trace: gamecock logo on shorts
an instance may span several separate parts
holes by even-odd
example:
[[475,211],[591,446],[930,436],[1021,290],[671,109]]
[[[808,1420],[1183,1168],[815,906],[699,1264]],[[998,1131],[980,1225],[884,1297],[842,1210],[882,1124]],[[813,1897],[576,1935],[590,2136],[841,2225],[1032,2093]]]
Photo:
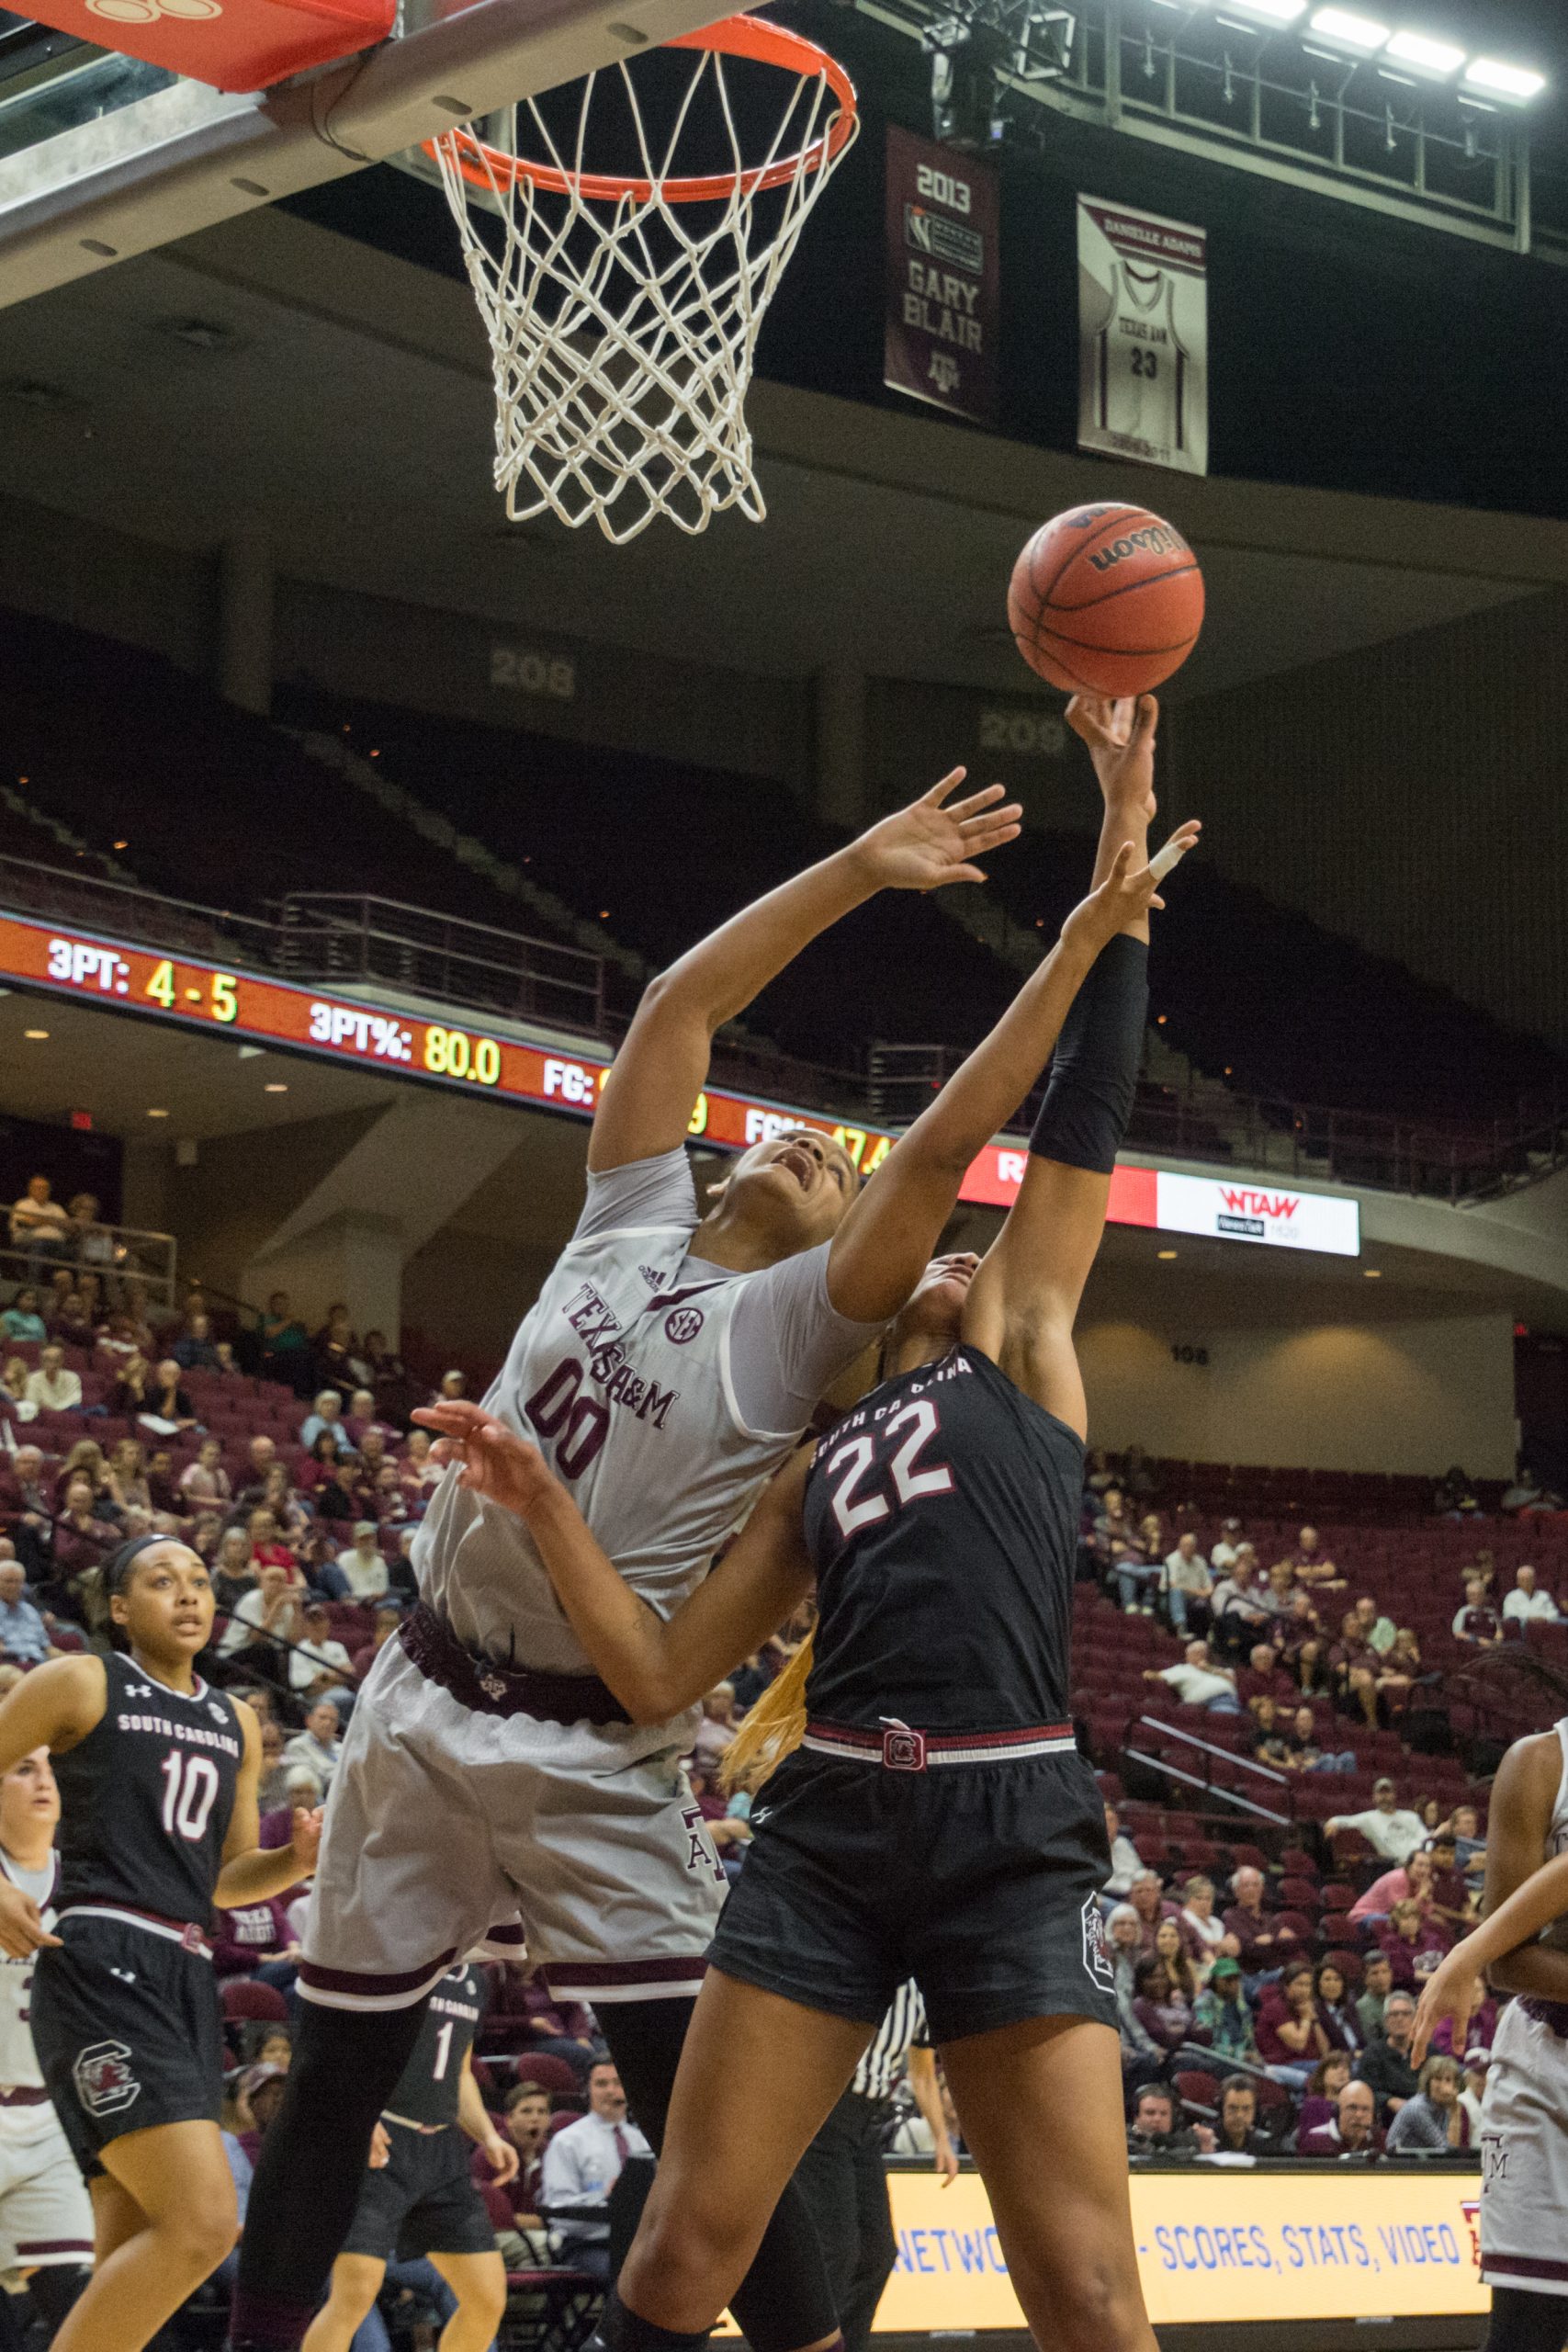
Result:
[[129,2109],[140,2096],[142,2087],[130,2067],[130,2051],[122,2041],[107,2040],[88,2046],[80,2052],[72,2071],[80,2104],[85,2112],[96,2117]]
[[1098,1988],[1108,1993],[1114,1993],[1114,1974],[1106,1946],[1103,1917],[1096,1899],[1092,1895],[1085,1899],[1082,1911],[1083,1962],[1087,1972]]
[[672,1311],[667,1316],[664,1328],[667,1336],[674,1344],[685,1344],[694,1339],[704,1327],[705,1316],[701,1309],[692,1306],[684,1306]]

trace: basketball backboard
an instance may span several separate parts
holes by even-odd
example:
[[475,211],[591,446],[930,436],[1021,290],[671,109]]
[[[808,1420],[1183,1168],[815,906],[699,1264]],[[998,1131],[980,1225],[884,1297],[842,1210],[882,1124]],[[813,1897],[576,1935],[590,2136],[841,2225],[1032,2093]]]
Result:
[[401,0],[391,36],[367,50],[255,93],[231,93],[0,12],[0,307],[409,149],[437,133],[713,21],[726,12],[720,0]]

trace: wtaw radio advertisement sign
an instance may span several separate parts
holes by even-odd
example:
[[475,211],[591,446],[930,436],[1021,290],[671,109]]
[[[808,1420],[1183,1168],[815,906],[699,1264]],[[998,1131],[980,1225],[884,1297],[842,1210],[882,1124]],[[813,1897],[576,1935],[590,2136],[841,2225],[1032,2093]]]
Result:
[[999,204],[996,175],[975,159],[890,124],[886,150],[886,315],[885,337],[885,382],[888,387],[979,424],[995,422],[999,280],[998,258]]
[[[1255,1176],[1206,1177],[1121,1163],[1113,1171],[1107,1214],[1109,1222],[1274,1248],[1355,1257],[1360,1254],[1359,1204],[1353,1198],[1313,1193]],[[970,1168],[961,1189],[961,1199],[1008,1208],[1015,1198],[1028,1163],[1027,1147],[1003,1143],[989,1147]]]

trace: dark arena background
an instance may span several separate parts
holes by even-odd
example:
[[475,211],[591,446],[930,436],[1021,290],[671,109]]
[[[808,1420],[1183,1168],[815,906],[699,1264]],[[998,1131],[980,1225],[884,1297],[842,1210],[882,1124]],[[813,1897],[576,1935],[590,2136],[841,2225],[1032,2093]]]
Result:
[[[1493,1779],[1509,1744],[1564,1713],[1568,1647],[1568,14],[1545,0],[779,0],[764,12],[842,63],[862,119],[766,309],[746,405],[766,520],[725,511],[691,537],[659,519],[626,545],[497,498],[491,361],[427,138],[529,96],[565,123],[581,74],[702,25],[703,0],[424,0],[227,91],[196,71],[197,13],[62,0],[47,21],[0,12],[0,1194],[71,1210],[43,1251],[24,1213],[0,1235],[0,1521],[62,1649],[102,1647],[91,1575],[126,1534],[173,1528],[223,1570],[212,1678],[270,1691],[269,1804],[322,1688],[344,1713],[415,1592],[409,1548],[430,1496],[409,1417],[437,1390],[482,1396],[580,1212],[589,1124],[645,983],[719,922],[961,765],[1023,805],[983,885],[863,904],[720,1029],[688,1143],[698,1188],[797,1123],[840,1139],[867,1178],[1010,1000],[1088,885],[1100,807],[1062,695],[1019,660],[1005,611],[1013,559],[1043,520],[1078,504],[1150,506],[1196,551],[1207,590],[1202,638],[1159,694],[1159,820],[1204,820],[1156,923],[1143,1073],[1077,1327],[1091,1449],[1072,1609],[1070,1713],[1119,1833],[1105,1912],[1133,1900],[1118,1982],[1138,2267],[1159,2342],[1305,2352],[1480,2345],[1482,2109],[1500,1996],[1485,2000],[1460,2059],[1461,2129],[1398,2132],[1405,2039],[1384,2030],[1379,1959],[1413,1992],[1478,1913]],[[1026,2339],[985,2188],[966,2152],[950,2186],[906,2077],[877,2097],[897,2256],[873,2328],[878,2344]],[[516,1963],[492,1962],[476,2075],[491,2112],[536,2080],[558,2133],[584,2112],[598,2023]],[[226,2133],[253,2156],[299,2012],[287,1944],[221,1944]],[[602,2286],[553,2222],[490,2194],[511,2281],[500,2344],[572,2352],[592,2335]],[[1285,1600],[1213,1625],[1240,1709],[1183,1694],[1183,1539],[1220,1580],[1246,1542],[1263,1584],[1312,1593],[1323,1642],[1304,1665]],[[716,1758],[805,1630],[795,1620],[711,1702],[691,1770],[733,1878],[750,1833],[718,1788]],[[1213,1902],[1245,1986],[1238,2026],[1201,1926],[1165,2004],[1135,1996],[1130,1955],[1168,1909]],[[944,1246],[985,1250],[1019,1191],[1035,1098],[969,1168]],[[260,1543],[283,1546],[344,1667],[242,1621]],[[1390,1890],[1381,1781],[1458,1849]],[[419,2277],[380,2298],[381,2342],[430,2345],[445,2309]],[[1115,390],[1114,325],[1150,298],[1165,374]],[[215,2278],[171,2319],[160,2345],[221,2346],[228,2279]],[[181,1365],[177,1428],[125,1367],[131,1351]],[[1336,2052],[1376,2090],[1370,2137],[1340,2124]],[[1303,1953],[1314,1971],[1304,2052],[1283,1984]],[[266,52],[281,0],[225,0]],[[45,2343],[16,2269],[0,2328]],[[311,1453],[328,1391],[350,1476]],[[1071,2117],[1040,2166],[1071,2165]]]

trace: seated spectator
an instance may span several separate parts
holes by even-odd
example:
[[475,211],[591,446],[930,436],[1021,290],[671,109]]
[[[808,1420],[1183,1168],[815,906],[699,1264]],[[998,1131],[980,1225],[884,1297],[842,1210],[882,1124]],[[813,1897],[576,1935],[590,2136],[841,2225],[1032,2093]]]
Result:
[[62,1347],[57,1342],[50,1342],[41,1348],[38,1367],[28,1375],[25,1395],[37,1409],[56,1412],[77,1411],[83,1405],[83,1390],[80,1375],[64,1366]]
[[1318,1961],[1314,1980],[1317,2012],[1332,2052],[1341,2050],[1350,2054],[1361,2049],[1369,2039],[1350,1995],[1343,1966],[1332,1952]]
[[1215,1960],[1208,1984],[1200,1994],[1194,2007],[1194,2021],[1216,2057],[1232,2062],[1258,2060],[1253,2015],[1246,1996],[1240,1961],[1227,1954]]
[[[1105,1490],[1092,1525],[1091,1548],[1108,1589],[1114,1587],[1124,1609],[1140,1606],[1146,1589],[1152,1590],[1159,1574],[1145,1559],[1138,1541],[1136,1529],[1121,1488],[1114,1485]],[[1118,1582],[1118,1571],[1125,1566],[1131,1578],[1125,1585]]]
[[335,1689],[349,1694],[354,1681],[352,1661],[345,1646],[332,1636],[330,1613],[324,1602],[308,1600],[301,1608],[301,1635],[288,1655],[288,1685],[298,1694],[309,1693],[330,1696]]
[[1476,1574],[1466,1574],[1464,1580],[1464,1601],[1452,1621],[1451,1631],[1454,1639],[1464,1644],[1484,1647],[1493,1646],[1504,1638],[1502,1621],[1488,1599],[1483,1579]]
[[179,1366],[170,1358],[159,1362],[137,1418],[141,1423],[161,1435],[172,1435],[197,1425],[188,1395],[180,1384]]
[[1236,1670],[1237,1695],[1248,1705],[1254,1698],[1266,1696],[1273,1699],[1277,1707],[1292,1704],[1298,1695],[1294,1680],[1280,1663],[1280,1657],[1271,1638],[1262,1637],[1254,1642],[1247,1656],[1247,1663]]
[[88,1301],[79,1290],[73,1288],[62,1295],[52,1321],[52,1334],[65,1345],[89,1348],[93,1344],[94,1328]]
[[274,1565],[257,1572],[255,1589],[239,1598],[220,1642],[220,1656],[229,1657],[243,1650],[245,1668],[270,1679],[284,1680],[286,1669],[280,1645],[296,1643],[304,1632],[299,1601],[288,1571]]
[[1395,1622],[1381,1610],[1371,1595],[1361,1595],[1354,1604],[1352,1612],[1362,1640],[1381,1657],[1386,1657],[1393,1646],[1396,1636]]
[[1211,1664],[1207,1642],[1196,1638],[1185,1644],[1183,1662],[1159,1669],[1144,1669],[1144,1681],[1162,1683],[1173,1691],[1182,1703],[1203,1707],[1212,1712],[1239,1713],[1242,1710],[1234,1672]]
[[1484,1867],[1485,1841],[1480,1833],[1478,1812],[1472,1804],[1462,1804],[1455,1808],[1449,1825],[1454,1836],[1458,1868],[1465,1878],[1479,1875]]
[[266,1483],[269,1473],[278,1466],[276,1441],[269,1434],[257,1433],[247,1442],[245,1469],[235,1499],[239,1508],[247,1511],[267,1501]]
[[244,1522],[256,1566],[277,1566],[287,1569],[293,1583],[303,1583],[294,1551],[281,1535],[274,1510],[264,1501],[248,1512]]
[[1213,1881],[1203,1874],[1196,1874],[1186,1881],[1179,1920],[1187,1951],[1206,1975],[1213,1962],[1222,1955],[1237,1956],[1240,1948],[1214,1909],[1215,1890]]
[[1562,1613],[1554,1598],[1539,1584],[1535,1566],[1524,1563],[1517,1568],[1514,1588],[1505,1598],[1502,1604],[1502,1617],[1506,1623],[1521,1627],[1529,1623],[1560,1623]]
[[1378,2103],[1380,2120],[1385,2122],[1419,2089],[1417,2076],[1408,2060],[1416,2017],[1416,2002],[1410,1993],[1395,1985],[1385,2000],[1381,2034],[1368,2044],[1356,2062],[1356,2075],[1370,2086]]
[[1286,1961],[1276,1984],[1265,1988],[1258,2002],[1256,2030],[1259,2054],[1271,2078],[1299,2092],[1304,2090],[1313,2069],[1332,2046],[1318,2013],[1312,1962],[1304,1956]]
[[1129,2157],[1189,2155],[1212,2152],[1216,2142],[1211,2127],[1177,2125],[1174,2094],[1161,2086],[1147,2086],[1139,2092],[1126,2139]]
[[[287,1781],[291,1769],[284,1759],[285,1734],[282,1726],[269,1712],[260,1716],[261,1771],[257,1792],[258,1812],[263,1815],[277,1810],[288,1804]],[[232,1695],[249,1695],[236,1692]]]
[[607,2059],[595,2064],[588,2077],[589,2113],[550,2138],[544,2155],[541,2201],[551,2225],[561,2233],[570,2262],[607,2284],[609,2277],[609,2229],[607,2212],[609,2194],[630,2156],[650,2156],[652,2152],[640,2131],[628,2120],[626,2097],[616,2067]]
[[23,1194],[14,1203],[10,1213],[9,1238],[12,1250],[26,1250],[35,1270],[39,1261],[63,1257],[69,1241],[69,1221],[66,1207],[53,1199],[50,1179],[40,1174],[30,1179]]
[[219,1357],[212,1337],[209,1317],[200,1308],[193,1308],[186,1317],[185,1328],[169,1351],[171,1358],[184,1371],[219,1369]]
[[107,1468],[107,1490],[115,1506],[121,1510],[137,1508],[152,1512],[152,1505],[146,1472],[143,1448],[137,1441],[124,1437],[112,1447]]
[[1225,1929],[1235,1939],[1244,1971],[1272,1967],[1298,1940],[1291,1928],[1277,1926],[1263,1909],[1264,1877],[1255,1866],[1244,1865],[1234,1873],[1231,1883],[1234,1904],[1224,1915]]
[[734,1687],[727,1681],[716,1686],[703,1701],[703,1715],[694,1737],[694,1749],[698,1758],[715,1765],[734,1740],[739,1727],[736,1720]]
[[1376,1852],[1389,1861],[1402,1863],[1426,1841],[1427,1830],[1416,1813],[1398,1806],[1395,1784],[1392,1779],[1382,1775],[1374,1783],[1372,1808],[1354,1815],[1332,1816],[1325,1825],[1324,1836],[1330,1840],[1341,1829],[1356,1830]]
[[1343,1589],[1345,1580],[1337,1567],[1325,1554],[1317,1530],[1308,1524],[1300,1529],[1296,1548],[1288,1556],[1297,1581],[1303,1585],[1325,1590]]
[[[370,1500],[369,1490],[365,1487],[357,1462],[352,1455],[343,1455],[334,1462],[325,1481],[315,1490],[314,1506],[318,1522],[340,1527],[346,1532],[367,1519],[367,1506]],[[372,1519],[369,1522],[374,1530],[379,1524]]]
[[1224,1655],[1238,1657],[1247,1654],[1259,1636],[1267,1634],[1272,1620],[1256,1585],[1256,1557],[1250,1544],[1242,1544],[1226,1577],[1214,1588],[1211,1600],[1211,1638]]
[[76,1479],[85,1479],[92,1488],[95,1503],[105,1517],[112,1520],[116,1515],[109,1491],[107,1465],[100,1447],[93,1439],[79,1439],[70,1448],[56,1479],[55,1489],[57,1499],[62,1504],[66,1489]]
[[466,1376],[460,1369],[453,1368],[444,1374],[432,1397],[432,1402],[462,1401],[468,1396]]
[[341,1750],[341,1722],[339,1712],[330,1698],[318,1698],[309,1707],[303,1730],[288,1742],[283,1754],[289,1765],[305,1767],[316,1776],[324,1796],[329,1792]]
[[26,1577],[20,1562],[14,1558],[0,1559],[0,1656],[10,1663],[28,1668],[58,1654],[51,1641],[43,1616],[27,1597]]
[[405,1407],[409,1375],[403,1361],[389,1345],[384,1333],[379,1329],[371,1329],[364,1335],[361,1352],[369,1373],[366,1385],[375,1394],[378,1411],[401,1413]]
[[206,1438],[200,1443],[197,1458],[186,1466],[179,1479],[179,1490],[187,1509],[199,1504],[227,1504],[231,1498],[231,1484],[222,1463],[222,1446],[217,1439]]
[[1188,2043],[1201,2039],[1201,2030],[1195,2018],[1196,1990],[1190,1996],[1171,1973],[1170,1955],[1156,1955],[1139,1963],[1134,1977],[1134,2015],[1145,2033],[1168,2057]]
[[311,1341],[318,1382],[324,1385],[331,1383],[344,1402],[355,1389],[364,1385],[367,1372],[353,1330],[346,1305],[340,1301],[330,1306],[326,1319]]
[[30,1420],[36,1417],[38,1408],[27,1396],[27,1385],[30,1368],[23,1357],[16,1354],[7,1360],[0,1375],[0,1406],[5,1408],[6,1418],[17,1420]]
[[62,1507],[54,1520],[52,1544],[51,1604],[76,1617],[81,1614],[81,1597],[76,1589],[81,1578],[96,1566],[122,1539],[118,1526],[99,1513],[91,1480],[74,1476],[66,1488]]
[[1314,1713],[1310,1705],[1303,1704],[1294,1711],[1289,1729],[1284,1769],[1294,1771],[1331,1771],[1348,1774],[1357,1770],[1357,1759],[1354,1750],[1325,1750],[1318,1743]]
[[43,1455],[37,1446],[27,1444],[18,1447],[7,1471],[0,1453],[0,1519],[28,1572],[35,1577],[48,1572],[54,1510],[54,1498],[45,1480]]
[[397,1425],[379,1417],[373,1391],[367,1385],[354,1390],[349,1399],[345,1426],[354,1444],[363,1453],[367,1440],[375,1441],[378,1453],[381,1453],[387,1444],[400,1442],[401,1433]]
[[392,1460],[384,1460],[376,1472],[372,1489],[377,1520],[380,1529],[396,1528],[408,1522],[412,1515],[410,1501],[402,1484],[400,1465]]
[[40,1311],[38,1289],[31,1285],[23,1285],[17,1292],[10,1304],[0,1315],[0,1324],[8,1339],[14,1341],[42,1342],[47,1339],[47,1329]]
[[1397,1900],[1379,1932],[1379,1944],[1390,1955],[1395,1985],[1410,1986],[1423,1981],[1450,1945],[1451,1936],[1440,1921],[1424,1914],[1421,1904],[1414,1898]]
[[1387,1953],[1374,1947],[1367,1955],[1363,1964],[1362,1989],[1355,2005],[1364,2041],[1368,2042],[1382,2037],[1384,2012],[1387,2001],[1393,1985],[1393,1964]]
[[1416,2150],[1440,2151],[1467,2148],[1470,2144],[1470,2120],[1460,2097],[1463,2072],[1451,2054],[1430,2054],[1420,2070],[1417,2091],[1400,2107],[1388,2130],[1386,2144],[1390,2153]]
[[405,1442],[400,1466],[400,1480],[412,1503],[421,1509],[431,1488],[437,1484],[444,1474],[443,1466],[432,1458],[432,1441],[427,1431],[416,1426],[410,1433]]
[[1197,1954],[1190,1950],[1180,1914],[1174,1917],[1164,1917],[1156,1926],[1154,1957],[1163,1963],[1171,1989],[1191,2008],[1213,1964],[1212,1956],[1206,1948]]
[[312,1411],[305,1419],[299,1430],[299,1442],[318,1460],[321,1458],[321,1440],[331,1437],[333,1458],[341,1459],[353,1452],[352,1442],[343,1419],[342,1400],[336,1389],[322,1387],[316,1396]]
[[[243,1974],[288,1993],[296,1982],[299,1948],[289,1921],[286,1898],[278,1897],[220,1910],[212,1953],[213,1967],[220,1979]],[[291,2047],[286,2038],[281,2050],[269,2058],[259,2050],[257,2064],[278,2064],[286,2074],[291,2062]],[[281,2030],[273,2025],[273,2035]]]
[[581,2086],[598,2052],[591,2013],[581,2003],[552,1996],[543,1973],[525,1962],[508,1967],[506,1981],[506,2015],[515,2017],[521,2012],[528,2039],[528,2051],[519,2062],[519,2075],[525,2073],[530,2059],[544,2057],[562,2061],[570,2067],[573,2080]]
[[1217,1578],[1227,1574],[1237,1557],[1241,1543],[1243,1523],[1239,1518],[1232,1516],[1223,1519],[1220,1535],[1209,1555],[1210,1566]]
[[1404,1864],[1395,1864],[1374,1880],[1353,1903],[1348,1916],[1353,1921],[1381,1922],[1390,1917],[1396,1904],[1410,1899],[1415,1900],[1424,1917],[1430,1905],[1433,1861],[1431,1854],[1425,1849],[1417,1849]]
[[1270,2156],[1279,2153],[1275,2143],[1257,2129],[1258,2104],[1255,2086],[1247,2075],[1237,2074],[1227,2076],[1221,2086],[1218,2126],[1216,2130],[1213,2154],[1234,2156]]
[[384,1597],[389,1589],[388,1566],[379,1546],[379,1521],[364,1517],[354,1523],[354,1544],[336,1553],[334,1565],[343,1583],[339,1597],[362,1601],[375,1601]]
[[154,1515],[177,1517],[181,1515],[181,1498],[178,1492],[172,1456],[167,1448],[155,1448],[150,1453],[147,1464],[147,1484]]
[[221,1531],[210,1566],[215,1602],[220,1612],[231,1617],[242,1600],[258,1589],[258,1570],[248,1534],[243,1528],[232,1526]]
[[1334,2049],[1314,2068],[1297,2113],[1298,2138],[1330,2122],[1337,2111],[1339,2095],[1351,2077],[1351,2055],[1347,2050]]
[[1156,1930],[1161,1921],[1168,1918],[1174,1920],[1179,1917],[1179,1906],[1165,1898],[1162,1882],[1155,1871],[1145,1869],[1135,1877],[1129,1890],[1128,1899],[1139,1918],[1141,1949],[1145,1957],[1153,1953]]
[[1176,1547],[1164,1559],[1164,1589],[1170,1622],[1179,1634],[1187,1632],[1190,1617],[1200,1625],[1208,1623],[1210,1600],[1215,1583],[1194,1534],[1188,1531],[1179,1537]]
[[1287,1766],[1291,1753],[1279,1715],[1276,1700],[1266,1692],[1248,1698],[1247,1711],[1255,1724],[1250,1751],[1258,1761],[1278,1768]]
[[1377,2126],[1374,2095],[1366,2083],[1352,2078],[1340,2092],[1336,2118],[1326,2125],[1303,2134],[1297,2143],[1299,2155],[1337,2159],[1374,2154],[1382,2148],[1382,2137]]
[[1291,1616],[1295,1593],[1299,1589],[1291,1560],[1283,1559],[1272,1563],[1268,1569],[1259,1597],[1274,1622],[1274,1631]]
[[1429,1851],[1432,1869],[1427,1907],[1430,1914],[1442,1923],[1453,1936],[1470,1926],[1473,1917],[1473,1900],[1458,1866],[1457,1841],[1452,1826],[1443,1826],[1433,1834]]
[[374,1629],[371,1641],[353,1654],[351,1662],[355,1683],[363,1683],[380,1651],[398,1633],[402,1622],[402,1612],[396,1603],[386,1603],[377,1609],[374,1617]]
[[1134,1877],[1143,1871],[1144,1866],[1133,1840],[1122,1828],[1117,1808],[1107,1800],[1104,1806],[1105,1827],[1111,1862],[1111,1871],[1102,1890],[1102,1895],[1124,1898],[1129,1892]]
[[1479,1501],[1473,1491],[1473,1484],[1462,1465],[1453,1464],[1435,1489],[1433,1502],[1434,1513],[1456,1520],[1482,1516]]
[[109,1399],[109,1410],[116,1418],[133,1419],[151,1409],[156,1385],[152,1365],[141,1351],[134,1350],[118,1359]]
[[1385,1674],[1381,1684],[1393,1712],[1400,1714],[1409,1703],[1411,1691],[1422,1675],[1423,1662],[1418,1635],[1411,1626],[1399,1626],[1393,1643],[1387,1655]]

